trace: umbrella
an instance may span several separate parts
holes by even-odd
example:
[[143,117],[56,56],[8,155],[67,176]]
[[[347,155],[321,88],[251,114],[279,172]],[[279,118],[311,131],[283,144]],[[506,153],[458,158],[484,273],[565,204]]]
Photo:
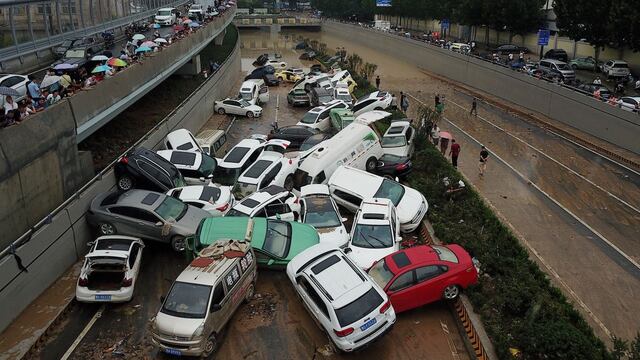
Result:
[[68,70],[77,68],[77,65],[70,64],[66,63],[62,63],[57,65],[54,67],[54,70]]
[[199,23],[195,22],[190,22],[189,25],[189,27],[195,28],[196,27],[200,27],[201,25]]
[[97,73],[109,71],[112,69],[109,66],[105,65],[102,65],[98,66],[92,70],[92,73]]
[[153,28],[156,29],[162,28],[161,27],[161,25],[159,24],[153,24]]
[[175,25],[173,29],[175,30],[173,31],[180,31],[184,30],[184,27],[180,25]]
[[167,43],[168,41],[166,39],[162,38],[158,38],[153,41],[156,43]]
[[109,58],[107,56],[103,55],[96,55],[91,58],[91,61],[107,61]]
[[135,40],[141,40],[146,38],[145,35],[141,34],[137,34],[133,35],[132,39]]
[[14,89],[9,87],[1,86],[0,87],[0,95],[16,97],[20,97],[20,93]]
[[63,75],[62,75],[60,80],[59,82],[62,87],[66,89],[68,87],[72,84],[72,82],[71,77],[67,74]]
[[440,139],[441,138],[448,139],[452,139],[453,137],[450,133],[445,131],[443,131],[439,132]]
[[142,46],[138,48],[135,51],[135,53],[138,53],[152,51],[152,49],[148,47],[144,46]]
[[124,60],[117,58],[112,58],[108,60],[107,64],[111,66],[118,67],[123,67],[127,66],[127,64]]
[[139,46],[144,47],[149,47],[151,48],[159,46],[154,42],[152,41],[145,41]]
[[41,88],[46,88],[58,82],[62,78],[59,76],[52,75],[50,76],[45,76],[40,85]]

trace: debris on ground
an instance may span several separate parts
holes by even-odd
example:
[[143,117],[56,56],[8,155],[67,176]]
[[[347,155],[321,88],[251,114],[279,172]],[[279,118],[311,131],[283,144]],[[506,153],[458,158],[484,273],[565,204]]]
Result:
[[254,296],[253,299],[244,309],[244,316],[248,319],[252,319],[259,318],[263,320],[271,320],[275,315],[277,302],[273,299],[275,298],[274,294],[267,292],[261,294],[257,292]]

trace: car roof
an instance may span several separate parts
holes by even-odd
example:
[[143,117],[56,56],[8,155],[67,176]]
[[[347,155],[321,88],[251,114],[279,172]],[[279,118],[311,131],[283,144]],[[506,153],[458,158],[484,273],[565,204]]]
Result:
[[[278,198],[287,196],[290,192],[284,188],[280,186],[275,185],[271,185],[251,194],[238,203],[234,208],[238,207],[240,209],[244,208],[248,210],[248,213],[250,213],[255,209],[269,201]],[[258,205],[252,206],[247,206],[244,202],[249,199],[258,203]]]
[[251,247],[250,242],[229,239],[227,240],[219,240],[200,251],[199,256],[190,263],[177,278],[176,281],[181,282],[213,286],[219,278],[241,258],[249,251]]
[[151,191],[143,190],[133,189],[128,191],[121,194],[114,205],[119,206],[128,206],[140,208],[154,209],[165,199],[166,195],[161,193]]
[[404,136],[411,124],[407,121],[398,121],[391,123],[391,124],[383,136]]
[[[447,261],[440,260],[438,252],[430,245],[421,245],[401,250],[384,258],[389,269],[396,275],[403,268],[406,266],[410,266],[411,268],[435,264],[440,264]],[[459,258],[464,249],[458,245],[438,245],[439,247],[443,247],[448,249],[454,253]]]
[[107,257],[128,258],[132,244],[141,240],[135,237],[119,235],[109,235],[107,236],[102,236],[97,238],[93,247],[92,246],[93,251],[89,252],[86,256],[90,258],[93,257]]
[[[175,146],[175,150],[190,150],[197,149],[197,144],[194,143],[192,139],[192,135],[189,130],[185,129],[177,129],[167,134],[166,139],[174,145],[177,144],[177,146]],[[184,146],[188,144],[190,146]]]
[[353,188],[356,183],[360,190],[360,193],[366,197],[373,197],[373,196],[383,181],[383,178],[376,175],[347,166],[339,166],[330,178],[329,183],[336,186],[349,189]]
[[327,185],[321,184],[313,184],[309,185],[306,185],[302,187],[301,187],[300,191],[301,197],[309,196],[314,195],[330,195],[329,189]]
[[392,115],[391,113],[385,111],[377,110],[372,110],[374,111],[369,111],[360,115],[356,117],[354,121],[365,125],[369,125],[375,122],[386,118]]
[[169,161],[173,164],[179,169],[198,169],[202,162],[203,158],[203,154],[199,152],[190,151],[170,150],[158,150],[157,153],[165,159]]
[[260,158],[255,162],[241,174],[238,180],[245,183],[257,183],[258,179],[259,179],[276,165],[281,159],[274,156],[268,156],[264,158]]
[[364,199],[360,206],[358,218],[355,221],[360,224],[381,225],[389,224],[390,220],[390,216],[392,208],[392,204],[390,200],[385,198],[372,198],[368,199]]
[[208,201],[215,192],[221,192],[220,188],[212,186],[198,185],[192,185],[179,188],[172,190],[181,190],[179,197],[182,200],[197,200]]

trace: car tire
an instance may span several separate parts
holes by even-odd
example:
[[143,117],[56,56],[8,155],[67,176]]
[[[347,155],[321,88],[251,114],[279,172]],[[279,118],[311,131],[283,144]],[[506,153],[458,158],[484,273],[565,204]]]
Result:
[[293,177],[292,175],[288,175],[285,179],[283,186],[286,190],[291,191],[292,191],[293,187]]
[[246,303],[250,302],[253,298],[255,294],[255,284],[256,283],[252,282],[247,290],[247,292],[245,296],[244,301]]
[[366,166],[365,164],[366,171],[371,172],[372,172],[375,170],[377,163],[377,159],[374,157],[370,157],[366,162]]
[[131,190],[134,186],[134,181],[132,177],[128,175],[121,175],[117,180],[117,185],[118,189],[122,191],[126,191]]
[[115,235],[117,232],[115,226],[113,226],[113,224],[106,222],[102,222],[98,224],[98,231],[102,236]]
[[246,116],[249,118],[253,118],[254,116],[253,112],[250,112],[250,111],[246,113]]
[[448,285],[443,291],[443,298],[447,300],[453,300],[457,299],[460,294],[460,287],[456,285]]
[[209,336],[204,344],[203,349],[203,353],[201,357],[202,359],[206,359],[216,351],[218,347],[218,342],[217,335],[214,333]]
[[181,236],[174,236],[171,240],[170,245],[173,250],[177,252],[181,252],[185,250],[186,246],[186,241],[185,237]]
[[225,115],[226,112],[224,108],[219,108],[217,112],[217,113],[221,115]]

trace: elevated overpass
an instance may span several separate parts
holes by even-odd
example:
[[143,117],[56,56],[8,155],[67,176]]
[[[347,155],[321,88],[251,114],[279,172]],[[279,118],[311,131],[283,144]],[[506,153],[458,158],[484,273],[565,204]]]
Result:
[[233,21],[235,25],[240,28],[262,28],[267,27],[271,29],[271,31],[278,32],[282,27],[300,28],[304,28],[307,30],[321,30],[322,22],[320,19],[307,17],[289,15],[275,14],[238,14]]

